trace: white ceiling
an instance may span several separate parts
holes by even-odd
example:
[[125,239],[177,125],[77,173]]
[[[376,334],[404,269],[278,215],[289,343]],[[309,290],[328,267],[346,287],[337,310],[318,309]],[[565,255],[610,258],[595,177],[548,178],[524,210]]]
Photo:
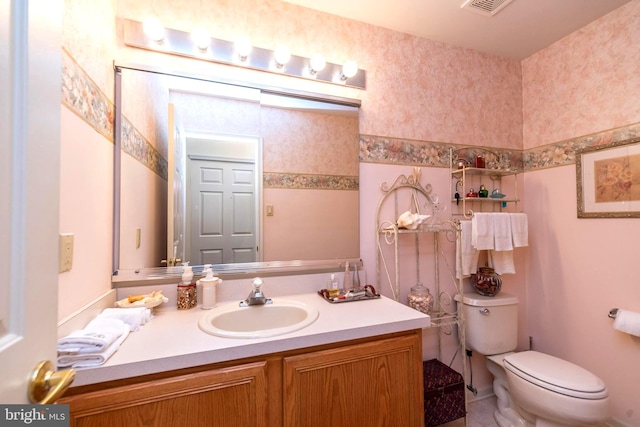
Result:
[[457,46],[472,49],[510,58],[523,59],[626,3],[631,0],[514,0],[493,16],[487,17],[460,7],[466,0],[282,0],[290,3],[355,20]]

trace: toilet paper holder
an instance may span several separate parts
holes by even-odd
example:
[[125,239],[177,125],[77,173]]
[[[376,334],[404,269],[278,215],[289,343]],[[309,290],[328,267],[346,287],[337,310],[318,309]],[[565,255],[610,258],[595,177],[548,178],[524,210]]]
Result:
[[619,309],[617,308],[612,308],[609,312],[608,317],[611,318],[616,318]]

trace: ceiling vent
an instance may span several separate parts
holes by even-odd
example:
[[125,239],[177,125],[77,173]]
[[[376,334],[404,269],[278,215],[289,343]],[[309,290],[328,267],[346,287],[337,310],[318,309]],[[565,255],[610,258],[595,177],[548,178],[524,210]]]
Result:
[[485,16],[492,16],[496,14],[514,0],[466,0],[461,6],[461,8],[481,14]]

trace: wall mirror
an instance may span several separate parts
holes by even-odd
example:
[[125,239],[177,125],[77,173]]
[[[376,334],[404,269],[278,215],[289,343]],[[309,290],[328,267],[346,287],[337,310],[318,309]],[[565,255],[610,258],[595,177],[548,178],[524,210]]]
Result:
[[224,81],[214,81],[203,77],[139,66],[116,64],[116,115],[114,245],[114,283],[172,277],[182,271],[181,263],[188,261],[195,271],[204,264],[212,264],[217,273],[232,275],[318,271],[338,268],[343,261],[359,259],[358,131],[358,100],[348,99]]

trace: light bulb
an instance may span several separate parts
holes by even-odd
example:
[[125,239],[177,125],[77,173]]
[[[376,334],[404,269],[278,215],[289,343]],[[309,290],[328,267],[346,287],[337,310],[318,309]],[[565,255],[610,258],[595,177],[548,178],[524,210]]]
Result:
[[206,51],[210,45],[211,39],[210,35],[206,29],[202,27],[195,27],[191,34],[191,37],[194,43],[198,48],[202,52]]
[[315,74],[321,71],[325,68],[326,64],[326,60],[322,54],[314,54],[310,59],[310,70],[311,74]]
[[346,80],[356,75],[358,71],[358,66],[356,62],[352,60],[348,60],[350,61],[345,62],[342,68],[342,71],[341,80]]
[[252,49],[252,46],[249,38],[243,37],[238,39],[235,43],[235,49],[239,56],[242,61],[246,60]]
[[276,63],[277,68],[281,68],[287,63],[288,63],[291,57],[291,54],[289,50],[286,46],[284,46],[280,45],[274,52],[274,56]]
[[157,43],[162,44],[164,40],[164,27],[158,19],[154,18],[146,18],[143,23],[143,30],[146,35],[150,38]]

